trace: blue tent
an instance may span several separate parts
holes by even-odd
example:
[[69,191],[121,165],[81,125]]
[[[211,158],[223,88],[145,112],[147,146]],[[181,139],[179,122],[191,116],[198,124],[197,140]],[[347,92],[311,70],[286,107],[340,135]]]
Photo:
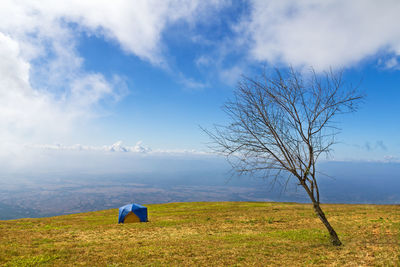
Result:
[[138,204],[132,203],[134,204],[129,204],[119,208],[119,214],[118,223],[143,222],[147,222],[148,221],[147,214],[147,208]]

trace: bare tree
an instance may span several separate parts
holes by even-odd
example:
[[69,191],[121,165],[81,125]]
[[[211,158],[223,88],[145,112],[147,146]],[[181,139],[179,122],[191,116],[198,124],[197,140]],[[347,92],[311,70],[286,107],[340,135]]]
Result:
[[338,246],[342,244],[333,228],[327,219],[320,206],[320,194],[318,184],[316,163],[322,154],[329,153],[339,130],[333,120],[336,115],[356,111],[358,102],[362,97],[356,89],[343,83],[341,73],[327,72],[322,75],[318,75],[312,70],[304,75],[291,69],[286,72],[276,70],[275,75],[268,75],[264,72],[261,77],[255,79],[244,77],[234,93],[234,99],[225,104],[224,109],[230,119],[230,123],[226,125],[215,125],[213,130],[205,130],[214,142],[212,148],[217,152],[226,156],[234,169],[241,174],[248,173],[252,174],[261,173],[263,177],[280,178],[284,173],[288,174],[288,179],[293,177],[298,180],[298,185],[303,187],[312,202],[314,210],[329,232],[333,246]]

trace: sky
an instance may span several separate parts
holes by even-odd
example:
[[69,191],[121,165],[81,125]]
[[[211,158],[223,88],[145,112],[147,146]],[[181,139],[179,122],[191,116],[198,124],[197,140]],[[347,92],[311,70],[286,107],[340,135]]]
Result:
[[330,70],[343,70],[346,83],[357,85],[366,96],[358,112],[339,117],[341,132],[333,152],[326,160],[333,161],[400,162],[399,118],[400,112],[400,31],[399,25],[400,2],[396,0],[334,0],[275,1],[173,0],[58,1],[44,0],[1,0],[0,5],[0,166],[3,172],[82,168],[91,171],[109,169],[117,171],[131,166],[137,158],[172,157],[199,159],[210,156],[207,145],[209,139],[200,128],[226,123],[228,119],[220,108],[229,98],[243,75],[251,77],[258,75],[264,69],[293,67],[300,72],[312,68],[318,73]]

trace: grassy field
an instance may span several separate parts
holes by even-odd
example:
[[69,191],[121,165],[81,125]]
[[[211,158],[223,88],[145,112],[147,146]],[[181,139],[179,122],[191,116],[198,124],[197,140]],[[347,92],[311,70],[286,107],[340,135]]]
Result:
[[117,209],[47,218],[0,221],[0,265],[7,266],[65,265],[108,266],[149,265],[155,266],[174,265],[191,265],[214,266],[222,265],[243,266],[251,265],[262,266],[268,265],[285,266],[400,266],[400,205],[326,205],[322,206],[332,224],[336,229],[344,245],[338,248],[330,245],[329,238],[322,224],[314,214],[311,205],[290,203],[219,202],[215,203],[179,203],[147,205],[149,212],[149,223],[117,225]]

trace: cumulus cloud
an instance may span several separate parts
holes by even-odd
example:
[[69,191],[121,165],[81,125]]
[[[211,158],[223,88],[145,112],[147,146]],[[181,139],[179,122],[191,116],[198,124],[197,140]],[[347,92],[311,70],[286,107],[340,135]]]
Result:
[[95,146],[90,146],[78,144],[70,145],[57,144],[53,145],[45,144],[27,145],[24,147],[28,149],[39,150],[45,150],[66,151],[77,151],[110,152],[124,152],[145,153],[153,151],[147,146],[142,143],[142,141],[137,142],[134,146],[125,146],[122,141],[118,141],[111,145]]
[[142,154],[163,155],[193,155],[191,156],[200,155],[209,155],[211,154],[203,151],[191,150],[173,150],[153,149],[146,145],[141,141],[139,141],[133,146],[124,145],[122,141],[117,141],[111,145],[93,146],[84,145],[78,144],[71,145],[55,144],[38,144],[30,145],[32,144],[25,145],[22,149],[33,151],[57,151],[64,152],[62,151],[90,152],[94,152],[99,154],[111,152],[120,153]]
[[[61,111],[57,105],[53,105],[51,94],[32,89],[30,82],[30,72],[31,64],[21,56],[21,47],[19,43],[7,35],[0,33],[0,123],[2,139],[7,139],[19,134],[23,135],[28,133],[35,134],[34,130],[39,131],[44,128],[51,128],[50,122],[56,121],[61,114]],[[62,116],[65,120],[65,123],[68,124],[69,119]]]
[[[250,15],[241,22],[237,29],[241,42],[248,45],[250,57],[260,61],[267,61],[272,64],[291,64],[296,67],[307,67],[312,66],[317,70],[322,70],[332,67],[347,67],[358,63],[363,60],[382,52],[396,55],[400,55],[400,31],[398,25],[398,15],[400,11],[400,2],[396,0],[375,1],[371,0],[357,0],[353,1],[339,0],[329,0],[325,1],[313,0],[298,1],[292,0],[274,1],[252,0]],[[398,62],[392,61],[387,63],[392,67]]]
[[91,73],[84,71],[82,66],[83,60],[77,53],[74,33],[68,25],[59,18],[45,12],[37,6],[39,1],[1,1],[0,7],[0,120],[2,153],[9,153],[5,151],[5,147],[28,141],[35,142],[68,136],[73,130],[76,122],[90,118],[95,115],[93,108],[101,101],[107,98],[116,99],[124,86],[122,78],[116,77],[110,80],[98,73]]
[[[26,147],[15,157],[3,157],[0,153],[1,183],[16,177],[30,179],[34,177],[41,179],[46,176],[51,179],[60,176],[72,179],[79,177],[85,177],[89,174],[94,174],[98,175],[123,173],[128,174],[132,177],[136,174],[151,173],[161,173],[165,175],[169,172],[175,172],[187,171],[194,172],[202,170],[207,166],[212,166],[217,168],[226,167],[227,164],[223,158],[204,153],[168,151],[152,151],[148,152],[132,151],[110,151],[110,145],[91,147],[80,145],[71,146],[59,145],[47,146]],[[134,148],[136,145],[129,148]]]
[[386,59],[379,59],[377,64],[385,69],[389,69],[396,70],[400,69],[399,60],[398,62],[397,56],[393,56]]
[[162,47],[161,40],[163,30],[169,25],[181,21],[185,21],[189,23],[194,23],[198,17],[205,15],[207,10],[211,7],[215,9],[224,5],[224,1],[215,0],[207,1],[201,1],[167,0],[163,1],[153,0],[140,0],[134,1],[124,0],[108,1],[104,0],[100,1],[90,0],[86,1],[74,0],[63,2],[56,2],[49,0],[44,1],[30,1],[29,4],[23,4],[28,9],[33,10],[53,19],[76,23],[81,30],[94,34],[101,35],[109,39],[116,40],[126,52],[130,53],[156,64],[162,64]]
[[[2,142],[56,142],[76,130],[75,123],[98,115],[98,107],[106,100],[116,101],[127,92],[123,77],[116,75],[108,80],[100,73],[89,72],[83,68],[84,60],[77,51],[77,41],[80,34],[95,35],[117,43],[126,53],[134,55],[153,64],[161,66],[166,65],[163,56],[162,33],[168,25],[182,21],[192,23],[207,13],[208,7],[217,8],[224,5],[224,1],[215,0],[205,1],[194,1],[172,0],[165,1],[143,0],[134,1],[122,0],[113,1],[75,0],[60,2],[44,0],[19,1],[5,0],[0,2],[0,124],[2,130],[0,134]],[[192,80],[187,80],[188,86],[203,86]]]
[[399,163],[400,162],[400,158],[397,156],[390,155],[386,155],[385,157],[384,155],[384,162],[397,163]]
[[[94,173],[98,174],[109,173],[132,173],[153,172],[161,169],[164,170],[175,171],[184,169],[194,171],[193,165],[198,163],[202,164],[207,161],[211,164],[217,165],[226,162],[221,158],[205,152],[190,150],[168,150],[152,149],[140,141],[133,145],[125,145],[121,140],[110,145],[91,146],[78,144],[73,145],[55,144],[30,144],[11,147],[6,155],[0,152],[0,168],[2,174],[18,174],[41,177],[42,174],[54,173],[63,175],[68,174],[83,174]],[[8,177],[12,176],[3,175],[0,180],[4,181]]]

